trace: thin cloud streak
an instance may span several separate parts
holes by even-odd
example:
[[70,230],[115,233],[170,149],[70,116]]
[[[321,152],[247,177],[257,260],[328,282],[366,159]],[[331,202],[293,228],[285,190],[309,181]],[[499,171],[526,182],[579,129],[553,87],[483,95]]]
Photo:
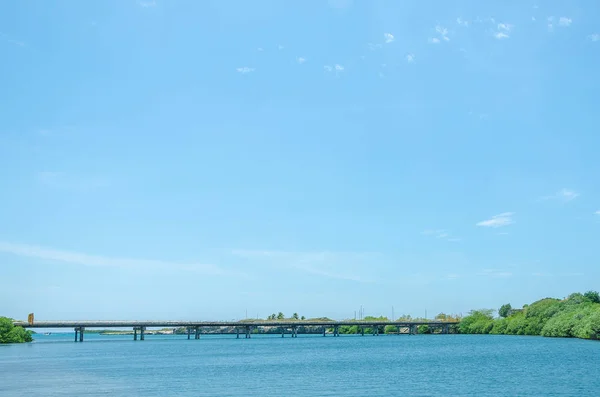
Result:
[[484,269],[484,270],[478,273],[477,275],[495,278],[505,278],[512,277],[514,273],[510,272],[496,269]]
[[565,202],[568,202],[573,200],[580,196],[580,194],[570,189],[564,188],[562,189],[556,193],[551,195],[541,197],[540,200],[544,201],[545,200],[557,200]]
[[506,212],[494,216],[490,219],[479,222],[475,225],[478,226],[496,228],[500,227],[507,226],[514,223],[512,216],[515,214],[511,212]]
[[255,69],[254,68],[246,67],[238,67],[240,68],[236,68],[236,71],[242,74],[247,74],[255,71]]
[[4,242],[0,241],[0,252],[2,252],[24,257],[36,258],[51,261],[95,267],[134,268],[150,268],[170,270],[181,270],[193,272],[205,275],[234,276],[245,276],[241,273],[231,272],[212,264],[186,264],[144,259],[120,258],[92,255],[77,252],[60,250],[33,245]]
[[8,43],[13,44],[20,47],[24,47],[26,45],[25,42],[11,38],[8,34],[1,32],[0,33],[0,39],[1,39]]
[[256,260],[269,260],[270,266],[280,268],[281,266],[302,271],[306,273],[320,276],[328,278],[365,283],[372,283],[376,281],[365,278],[357,275],[339,272],[332,268],[331,264],[345,264],[341,267],[347,268],[348,262],[371,262],[378,254],[374,253],[332,252],[301,252],[258,250],[233,250],[232,254],[239,257]]
[[572,19],[570,18],[564,17],[560,17],[558,22],[559,26],[564,27],[569,27],[572,23]]

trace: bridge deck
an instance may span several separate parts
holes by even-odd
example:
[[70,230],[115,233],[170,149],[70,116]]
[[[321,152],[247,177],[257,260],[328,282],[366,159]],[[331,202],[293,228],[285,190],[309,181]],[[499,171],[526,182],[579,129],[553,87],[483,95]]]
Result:
[[396,322],[374,321],[304,321],[300,320],[296,321],[238,321],[234,322],[214,321],[109,321],[103,320],[99,321],[86,320],[82,321],[37,321],[32,324],[20,321],[15,322],[14,325],[26,328],[72,328],[81,327],[88,328],[163,327],[248,327],[282,327],[317,326],[325,327],[348,326],[385,326],[390,325],[394,326],[407,327],[418,325],[425,325],[436,327],[447,325],[455,325],[459,322],[425,321],[406,321]]

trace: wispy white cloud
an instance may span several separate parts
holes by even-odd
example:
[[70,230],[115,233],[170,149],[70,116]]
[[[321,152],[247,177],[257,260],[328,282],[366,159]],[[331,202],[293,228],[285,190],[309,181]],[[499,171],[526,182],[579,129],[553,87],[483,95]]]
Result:
[[262,52],[265,50],[261,47],[259,47],[258,46],[257,51]]
[[156,1],[145,1],[139,0],[138,3],[139,6],[146,8],[150,7],[154,7],[157,5]]
[[298,57],[297,60],[298,63],[301,64],[306,62],[306,59],[303,57]]
[[278,50],[283,50],[285,47],[282,45],[278,45]]
[[408,63],[411,63],[415,61],[415,55],[411,53],[410,53],[406,55],[406,59]]
[[435,28],[436,32],[442,36],[446,36],[448,33],[448,29],[443,27],[439,25],[438,24]]
[[506,23],[498,23],[496,26],[497,30],[492,34],[495,38],[500,40],[509,38],[509,32],[511,32],[513,28],[513,25]]
[[240,67],[236,68],[236,71],[242,74],[247,74],[255,71],[255,68],[245,67]]
[[468,27],[469,26],[469,22],[465,20],[461,19],[463,18],[458,17],[456,20],[457,24],[464,27]]
[[108,179],[95,176],[85,176],[66,173],[62,172],[47,171],[37,172],[37,179],[40,184],[53,188],[77,191],[81,191],[81,192],[94,190],[109,187],[110,183]]
[[278,268],[284,267],[301,271],[310,274],[328,278],[367,283],[373,282],[371,278],[353,274],[347,272],[354,266],[357,269],[361,269],[377,260],[380,255],[376,253],[364,252],[365,253],[345,252],[297,252],[262,250],[233,250],[232,254],[239,257],[255,260],[260,260],[261,263],[268,262],[270,266]]
[[554,18],[555,17],[551,16],[547,18],[547,26],[549,31],[553,31],[554,27]]
[[567,17],[560,17],[558,23],[559,26],[564,27],[569,27],[572,23],[572,19]]
[[435,28],[435,32],[437,33],[439,37],[433,37],[428,39],[428,42],[432,44],[438,44],[442,42],[440,41],[450,41],[450,39],[448,36],[448,29],[441,26],[442,25],[437,25]]
[[337,74],[344,71],[344,66],[339,64],[336,64],[332,66],[330,65],[326,65],[324,66],[324,70],[327,72],[335,72],[335,74]]
[[394,36],[390,33],[384,33],[385,44],[386,43],[391,43],[395,40]]
[[459,278],[460,276],[457,274],[451,273],[453,274],[448,274],[446,277],[446,279],[451,280],[455,280]]
[[593,214],[600,216],[600,210],[598,210]]
[[573,200],[580,196],[580,194],[570,189],[568,189],[564,188],[554,194],[546,196],[541,197],[540,200],[557,200],[565,202],[568,202]]
[[500,227],[507,226],[514,223],[513,217],[514,213],[510,212],[506,212],[494,216],[490,219],[479,222],[476,224],[477,226],[497,228]]
[[458,242],[462,241],[462,239],[458,237],[452,235],[449,231],[442,229],[429,229],[421,232],[422,235],[431,236],[436,238],[445,240],[451,242]]
[[478,275],[483,276],[495,278],[505,278],[512,277],[514,273],[506,271],[495,269],[485,269],[478,273]]
[[372,43],[368,43],[368,46],[371,51],[374,51],[382,48],[383,46],[383,45],[378,43],[376,44]]
[[7,34],[2,32],[0,32],[0,40],[4,41],[10,44],[17,45],[15,46],[23,47],[26,45],[25,42],[18,40],[15,39],[11,37]]
[[598,33],[593,33],[588,36],[588,40],[589,39],[594,42],[596,42],[600,41],[600,34]]
[[46,248],[34,245],[12,243],[0,241],[0,252],[11,254],[24,257],[36,258],[52,262],[64,263],[88,266],[101,267],[126,268],[149,268],[171,270],[181,270],[199,273],[206,275],[236,275],[241,276],[241,273],[230,272],[212,264],[202,264],[194,263],[186,264],[153,260],[125,258],[118,258],[94,255],[70,251],[59,250],[51,248]]

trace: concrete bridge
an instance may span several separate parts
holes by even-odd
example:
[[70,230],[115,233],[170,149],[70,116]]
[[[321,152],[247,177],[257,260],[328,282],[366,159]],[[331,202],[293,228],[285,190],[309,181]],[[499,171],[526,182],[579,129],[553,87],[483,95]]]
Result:
[[270,320],[268,321],[238,321],[234,322],[206,321],[44,321],[26,322],[18,321],[13,324],[28,329],[73,328],[75,332],[75,341],[83,342],[85,328],[99,328],[103,329],[114,328],[133,328],[133,339],[138,341],[138,331],[140,340],[145,340],[145,332],[147,328],[186,328],[189,340],[194,333],[194,339],[199,339],[203,329],[207,328],[224,327],[235,328],[236,337],[240,339],[240,332],[248,339],[254,330],[263,327],[278,328],[283,338],[287,331],[293,338],[297,337],[298,327],[313,327],[322,328],[323,337],[327,335],[327,329],[331,329],[334,337],[340,337],[339,328],[343,326],[358,326],[360,334],[364,336],[366,328],[372,328],[372,334],[378,337],[381,327],[392,326],[396,328],[398,334],[417,334],[419,326],[427,326],[431,329],[438,329],[439,333],[446,334],[450,333],[452,324],[457,326],[458,322],[426,321],[337,321],[316,321],[310,320],[284,321]]

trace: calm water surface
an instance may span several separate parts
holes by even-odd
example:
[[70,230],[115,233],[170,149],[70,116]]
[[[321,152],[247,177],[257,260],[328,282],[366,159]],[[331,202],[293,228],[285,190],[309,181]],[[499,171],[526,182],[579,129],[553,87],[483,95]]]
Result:
[[134,342],[130,336],[103,336],[87,334],[85,343],[74,343],[71,335],[36,336],[36,343],[0,347],[0,396],[134,396],[334,396],[600,396],[600,342],[532,337],[452,335],[384,336],[342,336],[338,338],[300,335],[297,339],[265,336],[237,340],[229,336],[202,336],[201,340],[190,340],[177,336],[147,336],[145,341]]

